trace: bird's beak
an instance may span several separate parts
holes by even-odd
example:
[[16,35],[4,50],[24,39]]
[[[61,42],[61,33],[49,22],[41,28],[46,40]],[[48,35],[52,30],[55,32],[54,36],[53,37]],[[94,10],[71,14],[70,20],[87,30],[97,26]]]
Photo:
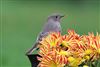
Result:
[[65,16],[63,15],[61,16],[59,17],[61,18]]

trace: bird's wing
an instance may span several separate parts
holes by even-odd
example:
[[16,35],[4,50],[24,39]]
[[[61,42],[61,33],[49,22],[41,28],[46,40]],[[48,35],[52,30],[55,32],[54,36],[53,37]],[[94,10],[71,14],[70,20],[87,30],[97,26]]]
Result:
[[36,42],[42,41],[42,38],[47,36],[49,33],[50,32],[40,32],[40,33],[37,38]]

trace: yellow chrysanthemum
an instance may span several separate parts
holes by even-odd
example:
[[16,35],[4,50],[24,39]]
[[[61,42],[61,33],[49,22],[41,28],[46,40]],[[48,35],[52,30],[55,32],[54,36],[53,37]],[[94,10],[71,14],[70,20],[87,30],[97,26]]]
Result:
[[78,67],[78,66],[81,62],[81,58],[68,57],[69,66],[74,67]]
[[67,56],[69,53],[67,51],[61,50],[61,51],[57,53],[60,55]]
[[87,49],[86,51],[85,49],[85,54],[87,55],[92,53],[92,50],[91,49]]
[[84,65],[83,67],[90,67],[88,65]]
[[100,54],[100,47],[98,50],[97,48],[97,53]]

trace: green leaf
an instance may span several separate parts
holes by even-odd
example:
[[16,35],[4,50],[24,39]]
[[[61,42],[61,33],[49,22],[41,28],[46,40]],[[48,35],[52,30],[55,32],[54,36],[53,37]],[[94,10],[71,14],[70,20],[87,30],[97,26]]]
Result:
[[97,63],[97,67],[100,67],[100,59],[96,61],[99,61]]

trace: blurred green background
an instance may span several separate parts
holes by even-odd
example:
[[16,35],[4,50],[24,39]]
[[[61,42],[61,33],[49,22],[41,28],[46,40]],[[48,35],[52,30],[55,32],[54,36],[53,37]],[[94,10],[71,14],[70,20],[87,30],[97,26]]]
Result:
[[48,15],[53,14],[51,13],[59,12],[66,15],[66,17],[62,19],[62,21],[61,25],[63,29],[63,34],[65,34],[68,28],[69,29],[75,29],[77,32],[78,33],[82,35],[82,34],[86,34],[89,32],[95,32],[93,33],[99,32],[100,34],[100,1],[98,0],[2,0],[1,3],[1,14],[0,14],[2,18],[2,29],[0,33],[1,35],[2,33],[2,42],[1,47],[0,47],[2,51],[1,52],[2,63],[0,63],[3,67],[30,67],[30,63],[28,59],[25,55],[26,50],[30,48],[35,41],[37,36],[44,24],[46,20]]

